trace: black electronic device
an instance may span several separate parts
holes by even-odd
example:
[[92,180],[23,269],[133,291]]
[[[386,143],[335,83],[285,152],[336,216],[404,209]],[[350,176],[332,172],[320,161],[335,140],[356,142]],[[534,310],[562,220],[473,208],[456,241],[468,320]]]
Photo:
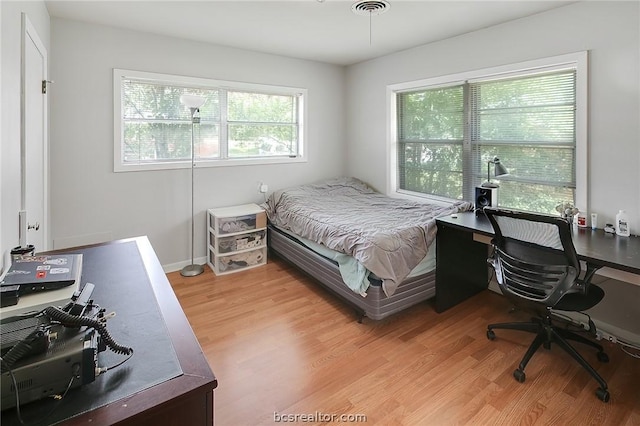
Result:
[[[43,336],[48,339],[49,331],[48,329],[51,324],[51,320],[47,315],[42,315],[38,312],[32,312],[32,313],[4,318],[0,322],[0,355],[4,357],[6,353],[18,344],[26,339],[31,339],[29,352],[22,351],[21,357],[38,354],[46,351],[49,345],[36,344],[33,340],[37,334],[41,337]],[[86,283],[82,290],[75,292],[64,308],[64,311],[71,315],[83,315],[87,309],[93,309],[91,302],[91,296],[95,287],[93,283]],[[43,333],[36,333],[38,330],[43,330]]]
[[24,352],[23,356],[38,354],[46,351],[48,347],[48,331],[45,331],[50,324],[49,318],[43,316],[31,315],[23,317],[13,317],[7,322],[3,322],[0,326],[0,354],[3,358],[6,353],[21,342],[28,341],[29,346],[28,351]]
[[11,371],[3,369],[0,390],[2,411],[16,406],[16,389],[19,393],[19,400],[21,405],[46,397],[65,394],[69,390],[94,381],[96,376],[98,356],[98,335],[95,330],[77,329],[70,329],[60,325],[50,327],[50,335],[54,334],[58,337],[51,341],[45,352],[25,358],[17,362],[11,367]]
[[475,209],[476,213],[481,210],[485,207],[498,207],[498,188],[477,186],[475,189]]
[[0,319],[0,348],[2,357],[0,391],[0,405],[3,410],[51,396],[64,396],[71,389],[93,382],[98,375],[114,367],[101,368],[98,365],[98,354],[108,348],[114,352],[131,356],[133,352],[131,348],[119,345],[110,335],[106,328],[106,320],[111,315],[104,315],[104,309],[94,304],[91,297],[94,287],[92,283],[86,283],[81,292],[76,292],[64,307],[50,306],[39,312]]

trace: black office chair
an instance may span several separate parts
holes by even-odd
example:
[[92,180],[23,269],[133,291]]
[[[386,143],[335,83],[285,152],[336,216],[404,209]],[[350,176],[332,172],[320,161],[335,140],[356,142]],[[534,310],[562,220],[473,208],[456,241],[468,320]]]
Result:
[[[584,311],[598,304],[604,296],[604,290],[590,282],[597,268],[589,264],[584,277],[580,278],[581,268],[572,239],[572,233],[569,223],[563,218],[485,207],[484,211],[494,228],[493,253],[487,262],[494,268],[497,281],[502,292],[517,307],[534,313],[536,317],[529,322],[489,324],[486,336],[491,340],[495,339],[494,329],[508,329],[525,331],[537,334],[513,375],[521,383],[525,381],[524,369],[533,355],[542,345],[547,349],[551,349],[551,343],[556,343],[567,352],[594,377],[600,386],[595,395],[604,402],[609,401],[610,397],[606,382],[567,341],[572,340],[597,348],[598,361],[607,362],[608,358],[601,345],[567,328],[559,325],[558,316],[554,317],[553,311]],[[595,327],[589,318],[590,333],[595,334]]]

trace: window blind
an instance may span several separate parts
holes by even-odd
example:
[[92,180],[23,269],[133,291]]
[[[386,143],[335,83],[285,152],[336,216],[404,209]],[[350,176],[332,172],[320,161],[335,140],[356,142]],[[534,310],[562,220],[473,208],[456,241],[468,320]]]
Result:
[[[306,161],[305,148],[306,89],[301,88],[223,81],[183,76],[114,69],[114,171],[177,169],[187,167],[192,159],[191,138],[193,128],[193,157],[200,167],[208,167],[286,163]],[[197,113],[199,120],[192,126],[190,109],[181,103],[180,99],[183,94],[198,95],[206,100]]]
[[229,158],[236,158],[271,156],[297,156],[299,135],[298,110],[298,96],[259,93],[238,91],[227,91],[227,120],[229,139]]
[[500,205],[519,209],[552,213],[559,201],[575,200],[576,178],[576,70],[566,69],[524,72],[504,78],[489,77],[447,87],[427,88],[396,93],[398,149],[398,187],[404,190],[451,198],[473,200],[475,187],[487,180],[488,161],[497,156],[510,172],[509,176],[498,179],[493,177],[493,166],[489,167],[492,181],[500,183]]
[[499,157],[510,173],[507,177],[497,179],[500,184],[500,205],[527,210],[548,211],[561,200],[573,200],[576,186],[575,172],[576,146],[575,116],[576,108],[576,70],[565,70],[558,72],[523,76],[501,80],[469,84],[470,133],[472,168],[472,186],[478,185],[487,179],[487,162],[495,156]]
[[180,103],[180,96],[187,93],[204,97],[206,101],[199,110],[200,123],[194,126],[194,146],[196,158],[216,158],[218,154],[220,110],[219,91],[212,89],[196,89],[184,86],[172,85],[161,82],[131,79],[122,79],[122,108],[123,138],[122,161],[126,164],[138,164],[147,162],[178,161],[191,159],[191,111]]
[[463,195],[462,185],[463,167],[464,113],[464,87],[461,85],[457,86],[409,92],[399,94],[397,99],[398,119],[398,184],[400,188],[410,191],[423,192],[454,199],[461,199]]

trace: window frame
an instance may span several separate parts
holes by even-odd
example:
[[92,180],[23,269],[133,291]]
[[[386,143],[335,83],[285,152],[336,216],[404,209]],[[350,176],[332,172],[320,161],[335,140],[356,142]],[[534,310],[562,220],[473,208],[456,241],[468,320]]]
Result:
[[[439,203],[450,203],[456,200],[434,195],[414,192],[400,189],[398,175],[398,137],[397,94],[422,89],[434,89],[468,83],[473,83],[518,76],[529,73],[574,68],[576,72],[576,94],[575,127],[576,136],[575,157],[575,171],[576,175],[575,204],[582,209],[588,209],[588,96],[588,51],[578,52],[500,66],[464,72],[407,82],[387,85],[387,114],[388,118],[387,137],[387,191],[389,195],[413,199],[425,199]],[[470,155],[465,154],[463,168],[464,180],[473,173]],[[463,150],[471,152],[472,147],[468,137],[463,142]],[[463,199],[473,202],[469,190],[463,190]]]
[[127,78],[150,81],[162,84],[207,89],[219,89],[225,92],[226,99],[226,91],[236,91],[287,96],[296,96],[298,100],[298,154],[294,157],[285,156],[241,158],[230,158],[226,156],[228,148],[226,110],[221,111],[220,124],[220,148],[221,158],[213,159],[196,159],[193,167],[223,167],[308,162],[307,134],[306,127],[308,89],[301,88],[219,80],[121,69],[113,68],[114,147],[114,172],[183,169],[191,167],[191,159],[126,164],[122,162],[124,129],[122,111],[122,81]]

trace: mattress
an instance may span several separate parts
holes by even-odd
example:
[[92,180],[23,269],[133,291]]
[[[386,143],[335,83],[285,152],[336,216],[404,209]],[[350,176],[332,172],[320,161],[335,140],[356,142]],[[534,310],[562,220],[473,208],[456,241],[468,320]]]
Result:
[[336,262],[313,251],[291,235],[283,232],[270,224],[268,228],[268,245],[271,252],[296,266],[352,307],[356,313],[359,321],[364,317],[379,321],[390,315],[394,314],[435,296],[435,270],[407,278],[399,285],[392,296],[387,296],[382,287],[382,281],[375,277],[370,278],[370,285],[364,297],[356,293],[345,285]]
[[[382,280],[366,268],[356,259],[351,256],[336,251],[302,237],[298,236],[287,230],[279,228],[274,226],[278,231],[286,234],[316,253],[336,263],[341,275],[343,281],[352,291],[366,298],[372,279],[377,286],[382,285]],[[415,277],[433,271],[436,266],[436,259],[435,240],[428,249],[427,254],[418,265],[414,267],[407,277]]]

